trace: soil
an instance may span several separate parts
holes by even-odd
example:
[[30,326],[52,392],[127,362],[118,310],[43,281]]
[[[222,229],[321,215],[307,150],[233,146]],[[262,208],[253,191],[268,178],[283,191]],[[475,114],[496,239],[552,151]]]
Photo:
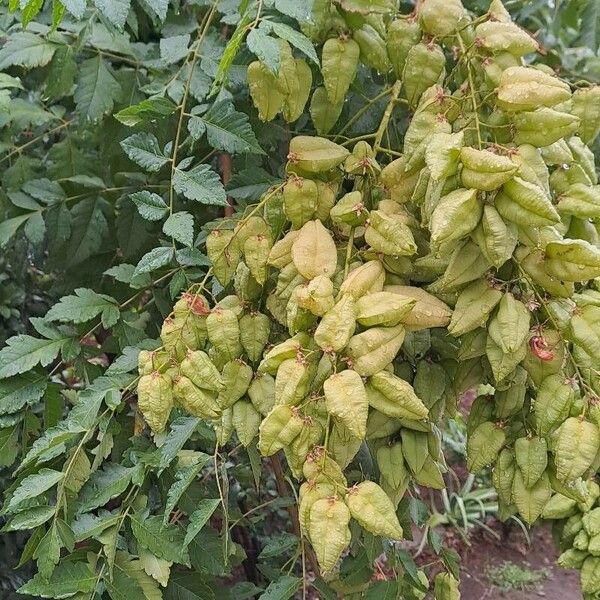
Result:
[[[474,533],[470,540],[471,546],[463,549],[460,553],[462,558],[461,587],[462,600],[580,600],[582,596],[579,583],[579,573],[574,570],[565,570],[554,564],[558,554],[554,545],[549,527],[535,527],[531,532],[531,546],[529,546],[522,531],[518,528],[511,528],[499,542],[483,531]],[[536,570],[545,569],[548,575],[534,590],[514,590],[506,593],[491,584],[488,577],[488,569],[500,566],[505,560],[525,568]]]

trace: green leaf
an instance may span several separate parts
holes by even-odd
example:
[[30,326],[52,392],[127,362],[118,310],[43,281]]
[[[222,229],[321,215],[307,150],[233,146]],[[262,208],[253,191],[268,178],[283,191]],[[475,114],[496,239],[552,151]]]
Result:
[[56,566],[59,562],[61,549],[63,545],[60,535],[59,529],[55,520],[40,541],[33,553],[32,557],[37,560],[38,573],[42,579],[46,580],[50,578],[54,571]]
[[598,49],[600,45],[600,3],[593,0],[588,0],[585,4],[581,16],[581,29],[580,38],[583,43],[595,53]]
[[154,270],[169,264],[173,258],[173,247],[158,247],[160,248],[155,248],[144,255],[138,263],[134,272],[134,276],[144,273],[148,273]]
[[259,598],[259,600],[286,600],[292,597],[299,588],[303,579],[285,575],[280,577],[277,581],[271,582],[267,588]]
[[56,568],[50,578],[46,580],[38,573],[18,590],[19,593],[48,598],[64,598],[79,593],[90,593],[94,590],[96,583],[96,574],[92,572],[87,563],[81,562],[62,561]]
[[246,42],[249,50],[258,57],[258,59],[266,65],[269,69],[275,73],[279,72],[280,60],[280,48],[276,39],[267,35],[262,29],[252,29],[246,38]]
[[5,531],[12,531],[32,529],[41,525],[54,516],[56,510],[54,506],[42,506],[40,507],[32,507],[16,513],[2,530]]
[[168,8],[168,4],[169,4],[168,0],[146,0],[146,4],[154,11],[161,21],[165,20]]
[[67,10],[77,19],[81,19],[85,13],[86,5],[87,4],[86,0],[61,0]]
[[164,596],[165,600],[215,600],[216,597],[205,576],[199,573],[181,572],[172,575],[164,592]]
[[163,226],[163,232],[164,234],[173,238],[186,246],[192,246],[194,233],[194,219],[192,215],[185,211],[179,211],[181,212],[174,213],[166,220]]
[[93,0],[94,4],[111,23],[120,29],[123,29],[130,9],[130,0]]
[[142,549],[139,553],[139,560],[141,565],[145,572],[164,587],[167,586],[170,575],[171,562],[157,557],[148,551]]
[[274,537],[273,537],[266,543],[259,556],[260,559],[264,559],[276,557],[283,555],[292,549],[297,547],[299,540],[297,536],[289,533],[283,533]]
[[26,28],[31,21],[40,11],[43,5],[44,0],[29,0],[25,6],[22,10],[21,17],[21,21],[24,28]]
[[157,97],[144,100],[138,104],[130,106],[118,112],[114,116],[117,120],[127,126],[134,126],[143,122],[150,122],[170,116],[177,109],[177,105],[167,98],[161,97]]
[[249,123],[247,115],[236,111],[231,103],[227,101],[222,101],[211,106],[207,113],[201,117],[195,116],[191,118],[188,124],[192,137],[198,140],[206,131],[208,142],[213,148],[233,154],[238,153],[247,153],[264,154]]
[[199,425],[200,419],[196,417],[179,417],[172,422],[170,430],[164,442],[157,451],[159,458],[159,474],[170,464]]
[[0,429],[0,467],[7,467],[13,464],[19,451],[19,428],[17,424],[6,428]]
[[149,172],[157,172],[163,166],[169,162],[168,158],[164,156],[159,146],[157,138],[152,134],[145,132],[132,135],[119,143],[129,158],[131,160]]
[[105,505],[110,500],[122,494],[128,486],[136,468],[128,468],[116,463],[104,463],[102,470],[96,471],[84,485],[80,493],[78,501],[78,512],[83,513]]
[[66,442],[72,439],[84,430],[78,429],[63,422],[54,427],[47,430],[33,444],[18,468],[22,469],[34,462],[47,453],[51,453],[55,456],[56,449],[61,447]]
[[184,248],[176,251],[176,259],[179,264],[183,266],[211,266],[211,262],[206,255],[201,252],[198,248]]
[[46,82],[45,95],[53,99],[68,95],[71,91],[76,74],[78,70],[78,66],[74,59],[74,51],[72,47],[68,46],[59,46],[54,54],[49,66],[48,75]]
[[181,170],[180,165],[176,167],[173,179],[172,184],[176,192],[182,194],[187,198],[207,205],[226,206],[226,193],[219,177],[207,164],[201,164],[188,171]]
[[108,224],[100,207],[102,202],[101,198],[88,198],[79,203],[71,210],[71,227],[72,233],[66,253],[68,257],[66,266],[70,268],[84,261],[94,254],[101,248],[104,237],[108,232]]
[[63,472],[45,468],[36,473],[25,477],[19,484],[12,494],[5,508],[6,512],[14,512],[15,508],[25,501],[40,495],[54,486],[65,476]]
[[188,48],[190,40],[190,34],[183,34],[174,36],[161,38],[159,45],[160,47],[160,56],[162,61],[167,65],[177,63],[187,56],[189,52]]
[[99,294],[90,289],[84,288],[79,288],[75,290],[75,294],[63,297],[47,312],[46,319],[52,321],[56,321],[78,323],[83,323],[95,318],[100,314],[102,323],[105,328],[111,328],[118,320],[120,315],[118,302],[109,296],[103,294]]
[[220,503],[220,499],[201,499],[198,503],[196,510],[190,515],[189,520],[190,521],[185,535],[184,542],[184,546],[188,546],[208,521]]
[[40,245],[44,240],[46,229],[44,220],[41,211],[31,213],[25,224],[24,231],[25,237],[34,245]]
[[133,193],[130,197],[137,207],[139,214],[145,219],[151,221],[157,221],[163,219],[169,210],[167,205],[159,195],[145,190]]
[[47,387],[47,376],[34,372],[29,372],[22,375],[18,375],[5,380],[0,380],[0,415],[17,412],[27,405],[31,405],[41,399]]
[[0,223],[0,247],[4,247],[17,232],[21,225],[29,219],[31,212],[26,214],[17,216],[6,220]]
[[197,475],[202,469],[210,457],[205,454],[201,454],[198,462],[181,469],[176,472],[175,477],[175,481],[168,490],[163,517],[163,525],[166,525],[170,515],[182,495],[195,479]]
[[279,37],[287,41],[293,46],[303,53],[319,67],[319,61],[314,47],[312,43],[304,34],[283,23],[271,21],[263,21],[261,24],[261,29],[265,29],[272,32]]
[[43,66],[49,63],[52,58],[57,46],[51,43],[42,37],[28,32],[19,32],[9,36],[7,41],[0,51],[0,71],[12,66],[20,66],[28,69]]
[[184,545],[184,535],[182,530],[179,526],[172,524],[163,526],[161,516],[152,516],[145,518],[138,514],[130,515],[132,531],[139,545],[148,550],[158,557],[168,561],[184,564],[189,564],[189,556],[186,548]]
[[23,373],[30,370],[38,364],[45,366],[55,360],[59,353],[72,338],[50,339],[52,340],[35,338],[28,335],[17,335],[7,340],[5,346],[0,352],[0,379]]
[[99,54],[81,63],[80,71],[74,96],[77,107],[82,119],[93,122],[98,120],[108,113],[112,111],[116,99],[121,92],[121,87],[105,60]]
[[77,515],[71,526],[74,536],[75,541],[78,542],[91,538],[97,538],[103,531],[116,524],[122,518],[118,511],[114,514],[104,510],[100,510],[97,515],[86,513]]
[[268,5],[273,5],[281,13],[303,22],[304,21],[311,21],[313,0],[304,0],[303,2],[299,2],[296,0],[269,0]]

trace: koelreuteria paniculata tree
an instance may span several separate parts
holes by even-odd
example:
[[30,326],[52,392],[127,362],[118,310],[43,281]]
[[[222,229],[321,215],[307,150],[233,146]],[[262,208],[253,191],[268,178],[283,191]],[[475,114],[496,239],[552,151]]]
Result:
[[[21,562],[37,561],[37,572],[20,593],[57,598],[102,596],[248,598],[258,595],[284,599],[313,585],[321,598],[424,598],[430,588],[437,600],[459,599],[457,561],[434,535],[429,540],[443,570],[430,581],[397,542],[410,532],[423,488],[445,489],[447,467],[440,438],[466,391],[479,390],[468,416],[467,468],[474,474],[490,468],[502,519],[555,519],[562,566],[580,569],[585,599],[600,598],[600,371],[600,191],[592,146],[600,130],[600,88],[582,81],[566,81],[534,58],[541,44],[513,21],[500,0],[479,16],[455,0],[421,0],[409,14],[394,0],[191,2],[168,7],[166,1],[87,3],[63,0],[43,9],[43,2],[20,3],[25,32],[4,12],[10,33],[0,53],[6,137],[37,135],[4,155],[3,194],[12,214],[0,224],[0,238],[6,246],[25,238],[53,278],[49,293],[70,292],[31,324],[38,335],[16,335],[0,352],[0,457],[15,470],[4,501],[5,531],[33,530]],[[250,550],[239,532],[266,511],[287,508],[291,530],[265,545],[265,559],[290,550],[290,562],[272,564],[219,597],[222,581]],[[291,494],[291,503],[259,490],[273,468],[279,494]],[[386,582],[372,582],[376,559],[386,555]]]

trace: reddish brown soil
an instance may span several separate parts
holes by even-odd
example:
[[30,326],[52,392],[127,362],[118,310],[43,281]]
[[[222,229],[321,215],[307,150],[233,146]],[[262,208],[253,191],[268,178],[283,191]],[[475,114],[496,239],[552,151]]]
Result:
[[[461,552],[462,558],[461,588],[462,600],[580,600],[582,596],[579,584],[579,575],[577,571],[565,570],[555,565],[557,553],[548,527],[538,527],[531,531],[531,546],[528,545],[522,531],[513,527],[503,540],[497,541],[483,532],[473,533],[470,546]],[[545,568],[549,574],[536,590],[503,592],[491,585],[488,576],[489,569],[500,565],[505,561],[509,561],[520,566],[536,570]]]

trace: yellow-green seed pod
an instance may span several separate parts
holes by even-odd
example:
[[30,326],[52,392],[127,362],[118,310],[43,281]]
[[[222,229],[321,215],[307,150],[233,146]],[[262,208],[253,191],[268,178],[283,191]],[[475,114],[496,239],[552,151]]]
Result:
[[240,260],[240,249],[236,238],[233,231],[229,230],[222,230],[214,229],[207,237],[206,242],[207,254],[212,264],[214,275],[224,287],[231,281]]
[[270,411],[260,424],[258,450],[264,456],[270,456],[285,447],[289,445],[302,430],[303,422],[297,412],[287,405],[277,405]]
[[468,438],[467,449],[467,465],[470,472],[476,473],[495,461],[506,441],[506,434],[504,430],[493,422],[487,421],[478,426]]
[[403,419],[419,420],[427,417],[428,410],[409,383],[398,377],[386,371],[381,371],[370,377],[367,392],[369,404],[378,411],[393,417]]
[[435,600],[460,600],[461,596],[459,589],[459,582],[449,573],[438,573],[435,578],[434,583],[434,596]]
[[413,169],[407,170],[407,161],[404,156],[393,161],[384,167],[380,175],[380,180],[388,191],[391,199],[400,204],[410,201],[420,176],[420,169]]
[[265,283],[267,276],[267,264],[272,245],[272,241],[270,237],[262,234],[256,234],[248,237],[244,243],[243,250],[246,263],[249,268],[252,275],[257,282],[261,285]]
[[542,147],[547,146],[563,138],[568,137],[577,131],[580,122],[578,117],[565,112],[561,112],[551,108],[543,107],[532,111],[516,113],[513,117],[513,121],[516,129],[514,140],[517,144],[530,144],[536,147]]
[[551,276],[564,281],[585,281],[593,278],[600,277],[600,249],[583,240],[567,240],[547,243],[545,250],[546,260],[545,264],[546,272]]
[[525,487],[529,489],[535,485],[545,471],[548,464],[548,449],[546,439],[533,436],[534,437],[522,437],[517,439],[514,445],[516,462],[522,474]]
[[238,359],[229,361],[224,365],[222,373],[222,380],[225,386],[220,392],[217,400],[219,405],[224,409],[231,407],[236,402],[246,393],[252,379],[253,373],[252,368],[241,360]]
[[579,183],[569,187],[566,192],[558,198],[558,209],[560,213],[573,215],[582,219],[595,219],[600,218],[600,186],[589,186]]
[[415,331],[437,327],[444,327],[449,324],[452,314],[452,310],[443,302],[431,294],[421,288],[409,286],[395,285],[389,285],[384,287],[384,291],[388,291],[401,296],[414,299],[416,302],[411,311],[404,320],[403,323],[407,330]]
[[300,274],[309,281],[321,274],[330,278],[334,275],[337,265],[337,250],[332,236],[318,219],[304,224],[292,246],[292,254],[293,262]]
[[322,53],[322,71],[324,83],[328,99],[333,104],[338,104],[342,103],[351,84],[355,77],[359,59],[360,51],[359,45],[352,39],[331,38],[324,43]]
[[349,154],[348,150],[341,146],[325,138],[306,136],[295,136],[290,142],[288,158],[292,165],[304,171],[311,173],[322,173],[330,170],[341,164]]
[[361,439],[365,438],[368,409],[368,402],[363,382],[359,374],[352,370],[346,370],[332,375],[324,382],[324,390],[326,406],[329,413],[340,420],[355,437]]
[[336,103],[331,102],[328,97],[325,87],[317,87],[313,93],[310,105],[310,115],[317,132],[320,136],[327,135],[338,121],[344,105],[343,101]]
[[332,209],[336,201],[337,188],[337,184],[333,182],[316,181],[317,187],[317,204],[314,215],[315,218],[323,222],[327,221],[329,218],[331,209]]
[[329,497],[314,501],[310,510],[308,531],[321,570],[325,573],[331,571],[335,566],[342,553],[350,543],[351,533],[348,526],[351,516],[350,511],[344,502],[334,497]]
[[344,294],[333,307],[324,315],[315,332],[314,339],[322,350],[338,352],[345,348],[354,332],[356,325],[356,308],[353,296],[349,294]]
[[298,286],[295,290],[295,298],[298,306],[309,311],[316,316],[322,316],[333,308],[335,302],[333,295],[334,289],[333,284],[329,278],[323,275],[319,275],[306,284]]
[[240,442],[244,447],[248,447],[252,442],[258,433],[261,422],[261,415],[255,408],[252,403],[246,400],[238,400],[232,407],[232,422],[237,435]]
[[270,332],[270,320],[266,315],[257,312],[253,312],[242,316],[239,322],[240,332],[240,340],[245,353],[250,361],[255,363],[261,359],[265,347],[268,341]]
[[539,479],[531,488],[527,488],[521,471],[517,468],[513,483],[512,498],[514,503],[525,522],[530,525],[538,519],[542,513],[544,507],[552,495],[552,489],[546,472]]
[[187,377],[181,376],[174,381],[173,390],[174,397],[177,401],[189,414],[209,420],[218,418],[221,414],[221,408],[217,402],[217,397],[216,393],[198,387]]
[[595,85],[585,88],[579,88],[574,92],[572,100],[572,113],[580,119],[580,125],[578,134],[584,143],[591,146],[600,131],[600,86]]
[[461,173],[461,178],[463,185],[467,188],[473,188],[485,191],[493,191],[508,181],[517,170],[517,166],[507,157],[499,155],[487,150],[480,150],[470,147],[462,147],[461,152],[460,159],[463,166]]
[[521,302],[515,299],[511,293],[505,293],[500,301],[497,313],[490,322],[488,330],[489,335],[505,354],[517,352],[518,349],[522,347],[528,337],[530,322],[530,313],[526,306]]
[[372,260],[350,271],[344,280],[340,288],[340,294],[351,294],[356,300],[365,295],[381,291],[385,281],[385,270],[382,263],[378,260]]
[[360,59],[362,63],[374,69],[381,74],[387,73],[391,68],[391,64],[388,55],[385,42],[376,30],[370,24],[366,24],[353,32],[353,38],[360,48]]
[[247,391],[249,397],[255,407],[261,414],[265,416],[272,410],[275,405],[275,380],[270,374],[257,372],[254,377]]
[[365,207],[362,201],[362,195],[360,191],[354,191],[346,194],[340,199],[330,211],[330,215],[333,222],[339,224],[345,224],[355,227],[364,224],[369,216],[369,211]]
[[247,73],[247,77],[249,89],[253,102],[259,113],[259,118],[263,121],[272,121],[281,110],[284,102],[285,96],[280,88],[277,76],[272,73],[264,64],[259,61],[254,61],[248,66]]
[[212,345],[231,360],[235,359],[241,355],[243,351],[240,341],[240,332],[238,319],[234,311],[229,309],[224,309],[216,307],[207,318],[207,326],[208,338]]
[[396,540],[402,539],[403,532],[394,510],[394,506],[382,488],[372,481],[365,481],[350,488],[346,499],[351,515],[366,530],[376,535]]
[[537,41],[525,31],[512,22],[488,21],[479,24],[476,28],[475,33],[478,44],[493,53],[502,52],[507,52],[518,57],[535,52],[539,51],[539,45]]
[[213,422],[213,426],[215,431],[216,439],[218,446],[224,446],[228,442],[232,435],[234,430],[232,420],[232,409],[230,408],[223,411],[221,418]]
[[369,224],[365,233],[365,241],[377,252],[388,255],[397,256],[408,256],[414,254],[417,248],[412,232],[406,224],[399,218],[395,216],[389,216],[381,211],[375,210],[370,213]]
[[161,433],[165,429],[173,404],[172,380],[168,375],[155,371],[148,375],[143,375],[139,380],[137,389],[138,403],[138,407],[151,430],[155,433]]
[[308,221],[312,218],[317,207],[318,199],[318,190],[316,182],[302,177],[292,176],[285,184],[283,190],[283,204],[285,215],[295,229],[299,229]]
[[374,327],[352,337],[348,343],[347,354],[353,369],[362,376],[371,376],[385,368],[396,356],[401,346],[405,336],[405,330],[401,324],[394,327]]
[[590,467],[600,447],[600,433],[596,425],[582,418],[570,417],[560,426],[554,445],[554,455],[557,477],[560,481],[569,482],[585,474]]
[[[303,59],[294,59],[295,66],[294,73],[295,82],[293,91],[286,94],[283,105],[282,113],[285,121],[291,123],[295,121],[303,114],[304,108],[309,97],[312,84],[312,73],[311,69]],[[280,74],[285,71],[285,65],[280,65]]]
[[433,244],[437,247],[465,237],[478,226],[482,213],[482,206],[477,197],[477,191],[473,189],[458,189],[441,198],[433,212],[430,223],[431,237]]
[[364,326],[369,327],[378,325],[383,326],[394,326],[404,321],[406,316],[409,314],[416,303],[416,300],[398,295],[391,292],[386,292],[382,291],[363,297],[357,301],[356,306],[357,322]]
[[404,89],[404,93],[411,106],[416,106],[423,92],[443,78],[445,71],[445,56],[440,46],[433,43],[426,44],[421,42],[411,47],[407,55],[403,73]]
[[194,385],[201,388],[218,392],[224,389],[225,385],[220,373],[206,353],[202,351],[188,352],[185,358],[180,365],[180,373],[191,380]]
[[304,359],[300,358],[296,358],[283,361],[278,368],[275,381],[275,390],[276,404],[295,404],[301,401],[307,393],[309,388],[309,380],[311,372],[308,365]]
[[506,504],[512,504],[512,496],[513,482],[516,471],[516,464],[513,452],[505,447],[499,454],[492,473],[492,480],[498,494],[499,499]]
[[403,72],[409,50],[420,41],[422,33],[416,19],[400,17],[391,22],[388,28],[386,41],[388,56],[393,66],[397,80],[402,77]]
[[296,229],[288,232],[285,236],[273,245],[269,253],[268,264],[278,269],[282,269],[283,268],[292,262],[291,250],[294,242],[300,233]]

